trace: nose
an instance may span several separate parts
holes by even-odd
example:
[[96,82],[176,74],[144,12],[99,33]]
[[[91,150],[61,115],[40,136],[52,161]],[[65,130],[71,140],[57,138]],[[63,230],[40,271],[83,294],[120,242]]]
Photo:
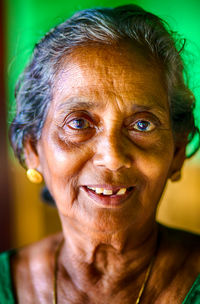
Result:
[[97,166],[104,167],[112,171],[117,171],[122,168],[130,168],[132,164],[132,160],[130,155],[129,152],[129,144],[125,141],[123,140],[122,136],[118,135],[112,135],[105,137],[99,141],[94,158],[94,165]]

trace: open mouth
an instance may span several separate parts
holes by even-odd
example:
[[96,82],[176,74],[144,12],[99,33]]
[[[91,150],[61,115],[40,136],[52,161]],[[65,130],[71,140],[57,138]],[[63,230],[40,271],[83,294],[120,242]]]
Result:
[[132,191],[133,187],[123,188],[119,188],[114,190],[110,189],[100,188],[96,187],[92,187],[86,186],[88,190],[92,191],[93,192],[98,195],[107,196],[113,196],[118,195],[116,196],[120,195],[118,196],[124,195],[124,194]]
[[88,195],[91,198],[96,202],[101,205],[107,206],[110,207],[115,207],[120,205],[126,201],[129,196],[133,193],[135,187],[131,186],[132,187],[117,187],[119,186],[114,187],[110,187],[106,186],[107,187],[99,186],[94,187],[96,186],[90,185],[92,186],[82,186],[82,188]]

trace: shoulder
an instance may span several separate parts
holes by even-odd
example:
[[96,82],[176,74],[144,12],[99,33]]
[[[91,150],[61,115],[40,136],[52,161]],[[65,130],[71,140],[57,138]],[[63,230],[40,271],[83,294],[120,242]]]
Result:
[[45,238],[37,242],[27,246],[18,249],[15,254],[12,258],[12,263],[16,266],[25,266],[29,268],[33,265],[34,267],[38,264],[37,263],[44,267],[51,258],[53,255],[54,250],[62,237],[61,233],[57,234],[55,234]]
[[28,268],[31,272],[31,269],[35,269],[37,265],[41,268],[45,268],[46,266],[50,264],[53,259],[55,250],[62,239],[62,233],[58,233],[53,235],[52,235],[43,239],[40,241],[24,247],[17,250],[15,255],[14,255],[12,259],[12,263],[14,268],[21,268],[25,267],[26,271]]
[[36,302],[38,302],[37,294],[38,290],[38,286],[42,286],[40,287],[45,291],[40,293],[43,294],[44,299],[44,303],[48,302],[49,295],[47,292],[52,283],[53,272],[54,266],[54,259],[55,251],[59,243],[62,239],[62,235],[63,234],[59,233],[46,238],[38,242],[17,250],[16,254],[12,258],[11,264],[12,266],[12,271],[13,283],[18,299],[20,303],[30,303],[30,297]]
[[22,260],[34,260],[42,258],[52,254],[53,249],[56,248],[56,247],[62,239],[62,233],[57,233],[52,235],[51,235],[37,242],[19,249],[17,251],[17,257]]
[[[151,287],[154,288],[155,284],[160,291],[156,300],[155,303],[174,303],[174,298],[177,303],[183,303],[192,287],[195,284],[199,289],[199,281],[198,277],[200,273],[200,237],[192,233],[175,229],[160,226],[159,235],[159,241],[156,259],[152,273],[152,280]],[[185,303],[191,303],[189,302],[184,302]]]
[[179,256],[185,256],[185,266],[190,268],[190,271],[192,271],[197,274],[200,273],[200,235],[185,231],[166,227],[162,226],[160,226],[161,238],[161,243],[166,244],[163,246],[168,246],[169,250],[171,249],[172,252],[176,252],[178,257]]

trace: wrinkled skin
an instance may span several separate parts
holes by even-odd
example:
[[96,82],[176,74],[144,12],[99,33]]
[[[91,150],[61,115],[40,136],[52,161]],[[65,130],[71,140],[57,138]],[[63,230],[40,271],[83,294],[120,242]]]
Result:
[[[156,208],[168,178],[175,172],[181,169],[185,156],[185,144],[177,145],[174,138],[170,120],[167,89],[162,68],[141,48],[123,43],[119,46],[85,46],[74,51],[70,57],[64,58],[53,89],[53,97],[39,142],[35,148],[29,139],[25,144],[27,167],[38,169],[43,175],[47,185],[56,202],[62,225],[65,242],[59,257],[58,286],[58,295],[59,303],[132,303],[136,300],[148,266],[153,255],[156,255],[151,277],[145,290],[142,303],[181,303],[189,289],[197,274],[195,269],[188,277],[188,249],[183,250],[184,244],[188,237],[184,235],[179,243],[171,241],[171,235],[161,228],[159,245],[158,242],[158,229],[155,219]],[[62,238],[60,234],[19,252],[13,263],[13,269],[17,296],[21,303],[48,303],[52,301],[52,293],[49,293],[53,271],[55,248]],[[118,206],[99,204],[84,191],[84,186],[98,185],[134,187],[134,190],[124,202]],[[25,257],[33,265],[39,264],[37,271],[28,268],[24,261]],[[26,285],[32,297],[27,297],[27,291],[21,290],[22,283]],[[140,121],[147,122],[146,130],[138,128]],[[40,290],[41,279],[38,273],[42,273],[43,290]],[[32,286],[24,280],[27,276],[31,278]],[[177,278],[177,271],[181,266],[182,270]],[[36,258],[34,252],[39,252],[40,257]],[[80,125],[77,129],[77,119]]]
[[[169,115],[169,106],[162,71],[143,56],[133,51],[120,54],[118,50],[114,52],[111,48],[88,48],[87,52],[83,49],[74,54],[71,60],[64,63],[54,89],[54,96],[43,131],[41,140],[38,145],[39,161],[39,169],[43,174],[48,187],[57,203],[61,216],[75,219],[81,224],[93,230],[110,231],[124,230],[127,226],[134,225],[139,229],[154,218],[155,210],[167,178],[173,169],[175,149]],[[113,212],[110,208],[100,208],[80,189],[82,185],[109,184],[131,186],[136,186],[135,192],[124,206]],[[73,130],[69,128],[68,122],[76,118],[86,119],[92,127],[81,130]],[[138,120],[147,120],[151,122],[152,132],[140,132],[134,129],[134,123]],[[84,103],[90,103],[90,108],[86,104],[82,105]],[[82,56],[86,56],[85,61]]]

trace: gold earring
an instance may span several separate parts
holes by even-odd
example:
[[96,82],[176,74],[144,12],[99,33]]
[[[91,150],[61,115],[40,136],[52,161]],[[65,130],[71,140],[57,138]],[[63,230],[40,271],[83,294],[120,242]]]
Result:
[[33,183],[39,184],[40,183],[43,181],[43,177],[41,173],[35,169],[28,169],[26,173],[29,180]]
[[177,171],[173,173],[170,178],[172,182],[174,182],[180,180],[181,176],[181,171]]

